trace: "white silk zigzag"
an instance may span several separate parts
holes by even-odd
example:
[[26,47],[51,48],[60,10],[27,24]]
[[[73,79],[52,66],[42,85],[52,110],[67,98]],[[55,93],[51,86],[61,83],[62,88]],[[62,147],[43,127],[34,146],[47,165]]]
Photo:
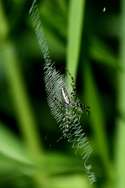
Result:
[[[92,165],[88,164],[88,161],[92,153],[92,149],[90,145],[87,137],[83,131],[80,121],[81,116],[85,109],[82,106],[76,94],[76,89],[74,84],[73,81],[72,81],[72,89],[73,90],[69,91],[65,81],[65,76],[60,73],[56,70],[55,66],[50,57],[47,43],[43,30],[38,8],[36,1],[37,0],[34,0],[29,12],[31,17],[34,30],[40,47],[41,53],[43,57],[45,62],[44,65],[44,77],[45,85],[47,96],[49,106],[51,110],[52,114],[56,120],[59,126],[59,127],[63,134],[63,137],[67,139],[68,142],[72,144],[72,148],[76,151],[75,152],[79,153],[82,158],[84,162],[84,166],[90,183],[92,184],[97,181],[95,175],[92,171]],[[73,79],[70,74],[71,81],[72,80],[74,80]],[[78,151],[83,151],[81,152]]]

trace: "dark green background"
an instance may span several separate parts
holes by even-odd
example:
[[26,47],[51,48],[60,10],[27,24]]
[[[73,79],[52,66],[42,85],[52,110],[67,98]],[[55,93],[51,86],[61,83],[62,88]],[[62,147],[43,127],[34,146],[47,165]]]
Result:
[[[94,150],[90,160],[97,179],[96,184],[91,186],[84,171],[83,163],[79,155],[75,155],[71,145],[64,139],[57,141],[62,135],[57,124],[52,116],[47,103],[43,77],[43,66],[44,62],[41,56],[39,47],[31,22],[28,12],[32,2],[28,0],[0,0],[0,187],[13,187],[26,188],[30,187],[65,188],[87,188],[91,187],[118,188],[125,188],[125,125],[125,98],[124,94],[125,88],[125,0],[105,0],[101,1],[97,0],[44,0],[38,1],[38,5],[43,26],[50,50],[51,57],[59,71],[64,73],[67,67],[76,81],[77,91],[82,103],[90,106],[90,115],[84,114],[82,121],[83,130],[87,135]],[[103,11],[105,6],[106,11]]]

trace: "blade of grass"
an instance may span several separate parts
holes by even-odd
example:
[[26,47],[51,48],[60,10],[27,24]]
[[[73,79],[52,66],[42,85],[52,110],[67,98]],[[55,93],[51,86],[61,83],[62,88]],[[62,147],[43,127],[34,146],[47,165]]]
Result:
[[96,141],[97,150],[106,169],[106,170],[108,177],[111,177],[111,171],[108,152],[108,147],[107,140],[104,128],[105,122],[104,115],[102,109],[100,98],[95,82],[93,77],[92,74],[91,68],[89,64],[86,64],[85,68],[84,69],[84,76],[85,84],[84,82],[85,94],[85,99],[86,103],[90,106],[91,111],[90,118],[91,123],[93,132],[94,132],[95,141]]
[[19,64],[19,63],[16,57],[16,52],[14,49],[13,45],[9,42],[4,46],[4,51],[3,49],[4,55],[4,64],[10,89],[12,96],[13,101],[16,112],[17,117],[19,122],[20,128],[23,134],[24,138],[24,139],[29,150],[33,155],[37,155],[39,152],[40,144],[38,138],[39,138],[36,131],[36,125],[32,110],[31,109],[26,92],[26,91],[20,71]]
[[0,154],[1,154],[7,157],[20,162],[26,164],[24,163],[30,164],[32,163],[30,158],[29,158],[28,154],[25,149],[26,149],[12,133],[13,132],[11,132],[0,123]]
[[35,165],[30,156],[26,150],[25,146],[20,141],[12,132],[5,127],[6,126],[0,123],[0,175],[4,175],[9,173],[10,175],[12,174],[19,173],[17,174],[24,173],[22,174],[28,173],[28,175],[32,174],[35,170]]
[[0,1],[0,42],[5,39],[8,34],[9,30],[9,29],[4,16],[3,9],[2,5],[1,0]]
[[[39,137],[36,130],[36,124],[35,120],[28,98],[26,91],[25,85],[20,71],[18,57],[17,59],[16,52],[12,43],[8,40],[3,40],[3,43],[1,43],[2,47],[2,51],[3,59],[4,60],[3,64],[5,68],[5,71],[12,96],[14,106],[17,117],[17,119],[19,123],[27,148],[30,152],[31,156],[36,164],[38,164],[40,157],[42,153]],[[44,176],[42,172],[37,171],[33,176],[35,182],[37,187],[40,188],[45,182]],[[0,15],[3,23],[8,26],[8,24],[5,18],[4,13]],[[2,10],[2,4],[0,0],[0,6]],[[5,39],[8,37],[6,34]]]
[[85,0],[80,0],[78,1],[74,0],[70,0],[69,14],[68,37],[67,57],[67,68],[68,70],[74,78],[75,80],[76,78],[77,69],[78,65],[78,61],[80,49],[80,45],[81,39],[82,29],[84,18],[85,4]]
[[[15,109],[17,117],[20,127],[20,129],[24,138],[25,143],[30,154],[34,161],[35,162],[38,164],[40,159],[40,157],[42,154],[39,138],[39,137],[36,130],[36,125],[32,110],[31,111],[30,105],[28,99],[28,97],[26,93],[25,88],[21,74],[19,69],[19,65],[17,65],[18,60],[17,60],[16,56],[15,51],[12,44],[11,43],[7,43],[5,46],[4,51],[4,63],[5,69],[7,76],[10,89],[12,96],[13,102]],[[34,174],[34,177],[38,184],[38,187],[41,187],[42,183],[43,185],[42,173],[40,174],[36,174],[38,173]]]
[[60,177],[61,176],[52,179],[52,188],[77,188],[75,187],[80,188],[88,188],[92,187],[88,184],[87,179],[87,178],[81,175],[70,175],[66,176],[64,173],[64,175]]
[[124,188],[125,186],[125,1],[123,0],[122,1],[121,8],[122,12],[121,21],[121,41],[120,39],[121,45],[120,51],[121,61],[121,71],[119,72],[118,85],[118,93],[119,91],[118,98],[118,108],[120,116],[117,121],[117,127],[116,144],[116,173],[117,171],[116,178],[116,187],[119,188]]
[[104,43],[100,40],[97,38],[92,38],[90,42],[91,42],[89,51],[91,58],[95,60],[99,63],[101,63],[116,69],[121,67],[119,66],[118,61],[119,63],[118,58],[119,57],[115,57],[115,56],[108,47],[109,46],[104,45],[106,44]]

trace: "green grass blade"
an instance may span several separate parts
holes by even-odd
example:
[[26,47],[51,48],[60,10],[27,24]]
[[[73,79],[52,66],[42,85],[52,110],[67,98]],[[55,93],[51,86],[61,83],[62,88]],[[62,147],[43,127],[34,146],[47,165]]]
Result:
[[106,65],[108,66],[117,69],[115,68],[120,68],[119,63],[118,65],[119,60],[118,62],[118,57],[114,57],[116,56],[113,54],[108,46],[106,46],[106,44],[97,38],[92,38],[90,42],[90,48],[89,50],[90,56],[92,59],[97,61],[97,63]]
[[125,186],[125,1],[123,0],[122,0],[121,11],[122,9],[121,24],[122,22],[121,33],[121,50],[120,48],[121,56],[121,71],[119,72],[118,89],[119,93],[118,108],[120,116],[118,119],[117,124],[117,130],[116,143],[117,141],[116,150],[116,173],[117,171],[116,178],[116,188],[124,188]]
[[100,97],[95,83],[94,78],[92,74],[90,65],[88,64],[87,63],[84,69],[85,91],[85,99],[86,103],[90,106],[90,111],[91,111],[90,115],[90,119],[92,127],[92,128],[94,135],[97,148],[97,152],[98,152],[104,165],[105,165],[106,171],[109,177],[110,175],[110,165],[108,153],[108,146],[107,139],[104,128],[105,124],[104,114],[102,109]]
[[31,110],[27,95],[25,91],[25,87],[23,82],[22,79],[21,73],[20,73],[18,61],[16,57],[16,53],[11,43],[7,43],[5,47],[4,45],[3,52],[4,64],[7,77],[9,85],[14,106],[18,121],[19,121],[20,128],[24,137],[27,146],[30,152],[32,153],[32,152],[37,155],[40,145],[38,140],[38,136],[36,132],[36,125],[33,114]]
[[12,131],[10,131],[1,124],[0,125],[0,155],[2,155],[6,157],[7,158],[9,158],[21,163],[26,164],[31,164],[31,160],[26,151],[26,149],[20,141],[19,143],[19,140],[10,132]]
[[77,175],[78,174],[74,175],[64,175],[60,177],[61,176],[52,179],[51,182],[52,182],[51,184],[52,188],[77,188],[75,187],[80,188],[88,188],[92,187],[88,184],[87,178],[81,175]]
[[75,80],[76,78],[77,69],[78,65],[78,61],[80,49],[81,37],[82,31],[82,27],[84,18],[85,4],[85,0],[81,0],[77,1],[76,0],[72,0],[70,1],[69,14],[68,37],[67,57],[67,68],[71,74],[74,78]]
[[[12,98],[15,109],[17,119],[19,123],[20,128],[22,132],[26,146],[34,162],[38,164],[39,161],[42,153],[41,149],[42,149],[36,129],[36,124],[35,120],[28,98],[24,82],[20,71],[18,58],[17,58],[15,49],[13,43],[8,40],[4,39],[8,39],[7,32],[6,35],[1,43],[2,47],[2,52],[1,54],[3,58],[3,64],[8,82]],[[36,171],[38,172],[34,173],[33,178],[35,183],[38,188],[42,187],[43,183],[45,185],[47,181],[45,182],[44,176],[42,172]],[[3,13],[2,15],[0,14],[1,17],[0,20],[2,19],[3,25],[7,25],[8,27],[8,24]],[[2,6],[0,0],[0,7]]]

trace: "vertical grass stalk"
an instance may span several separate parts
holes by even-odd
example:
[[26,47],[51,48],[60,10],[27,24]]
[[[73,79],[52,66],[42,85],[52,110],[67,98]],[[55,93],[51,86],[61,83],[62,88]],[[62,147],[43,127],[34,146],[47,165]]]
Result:
[[[10,91],[12,95],[13,102],[20,127],[26,146],[32,158],[37,165],[41,157],[42,152],[41,149],[42,149],[36,129],[36,124],[33,113],[31,109],[26,91],[23,79],[20,70],[19,66],[19,62],[16,56],[16,52],[12,43],[7,38],[8,36],[6,31],[6,37],[4,32],[4,39],[2,35],[0,36],[1,42],[2,53],[1,53],[3,57],[3,64],[5,68],[5,72],[7,77],[10,90]],[[33,176],[35,182],[38,188],[39,188],[43,185],[45,181],[41,172],[37,171],[35,172]],[[3,22],[2,26],[6,26],[6,28],[8,28],[8,24],[5,18],[3,11],[0,11],[0,20]],[[1,0],[0,2],[0,9],[3,10]],[[4,28],[0,30],[2,31]]]
[[93,132],[94,133],[94,137],[96,144],[97,152],[98,152],[106,170],[107,175],[111,180],[111,167],[109,158],[108,147],[107,138],[105,132],[104,125],[105,127],[105,121],[104,114],[102,108],[101,101],[97,87],[95,83],[94,78],[92,74],[91,68],[89,63],[87,62],[85,67],[84,69],[84,73],[83,73],[85,80],[85,100],[90,107],[91,111],[90,118],[91,123]]
[[117,143],[116,148],[116,173],[117,171],[116,178],[116,188],[124,188],[125,186],[125,1],[123,0],[122,0],[121,7],[122,12],[121,21],[121,38],[120,42],[121,46],[120,53],[120,58],[121,62],[120,67],[121,65],[121,70],[118,75],[119,76],[118,81],[118,108],[120,116],[117,121],[117,131],[116,139]]
[[68,35],[68,39],[67,56],[67,68],[68,70],[74,78],[75,80],[76,78],[76,76],[78,64],[80,50],[81,38],[82,32],[82,28],[84,20],[85,10],[85,0],[77,0],[79,1],[74,0],[70,0],[69,15]]

